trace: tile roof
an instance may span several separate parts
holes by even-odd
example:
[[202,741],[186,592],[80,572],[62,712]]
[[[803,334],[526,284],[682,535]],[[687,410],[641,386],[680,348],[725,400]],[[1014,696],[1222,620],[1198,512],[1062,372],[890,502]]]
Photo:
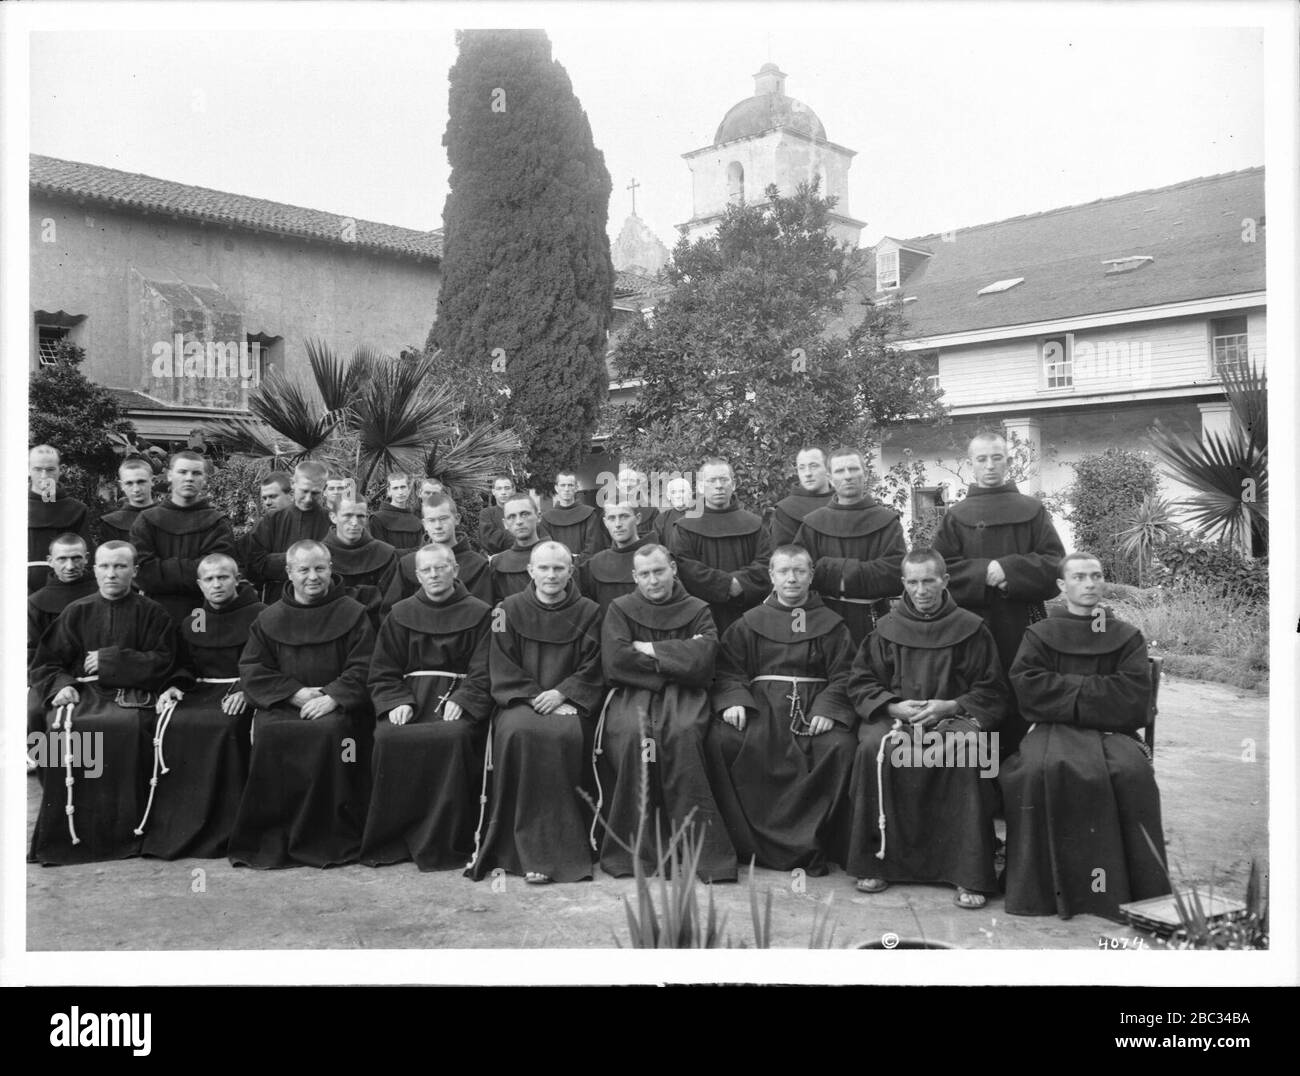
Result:
[[[918,299],[905,305],[909,338],[1015,325],[1264,290],[1265,284],[1265,243],[1262,225],[1256,229],[1255,242],[1243,241],[1244,220],[1264,220],[1264,168],[1256,167],[966,228],[947,234],[934,233],[898,242],[934,252],[902,282],[899,294]],[[1154,258],[1131,271],[1107,274],[1103,261],[1138,256]],[[866,276],[859,293],[874,297],[874,257],[865,250]],[[1024,276],[1023,283],[1004,291],[980,296],[978,292],[994,282]]]
[[616,303],[620,300],[627,302],[646,299],[656,299],[669,292],[670,288],[654,278],[626,271],[615,271],[614,298]]
[[[110,387],[106,390],[124,410],[137,411],[150,411],[211,412],[217,415],[230,415],[233,409],[226,407],[188,406],[175,405],[159,399],[141,391],[132,389]],[[232,413],[240,413],[236,410]]]
[[119,208],[155,213],[286,236],[308,238],[377,253],[440,260],[443,252],[443,231],[424,232],[261,199],[184,184],[95,165],[32,154],[30,158],[30,187],[35,192],[103,203]]

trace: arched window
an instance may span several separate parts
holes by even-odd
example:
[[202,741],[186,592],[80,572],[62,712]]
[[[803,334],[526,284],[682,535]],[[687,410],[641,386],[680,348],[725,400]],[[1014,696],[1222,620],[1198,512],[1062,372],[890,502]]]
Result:
[[744,205],[744,170],[742,164],[733,161],[727,168],[728,196],[728,202],[740,205]]

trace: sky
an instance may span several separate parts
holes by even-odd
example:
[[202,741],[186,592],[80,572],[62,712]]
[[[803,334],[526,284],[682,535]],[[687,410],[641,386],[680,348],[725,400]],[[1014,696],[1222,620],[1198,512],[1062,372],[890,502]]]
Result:
[[[1112,5],[1061,19],[1049,8],[870,4],[800,5],[722,3],[656,6],[596,3],[576,7],[535,3],[495,25],[541,25],[547,32],[589,118],[613,181],[609,232],[614,239],[632,206],[628,183],[637,179],[637,212],[670,248],[692,210],[685,152],[708,145],[726,109],[754,92],[753,73],[769,59],[788,73],[787,91],[817,112],[831,140],[855,151],[845,212],[867,222],[862,242],[947,230],[1265,163],[1263,34],[1258,27],[1197,25],[1201,9],[1161,5]],[[264,4],[149,5],[150,17],[125,29],[103,18],[96,29],[49,29],[30,37],[30,151],[423,230],[440,226],[449,173],[442,145],[455,26],[484,22],[480,10],[429,3],[355,9],[311,8],[317,17],[260,18]]]

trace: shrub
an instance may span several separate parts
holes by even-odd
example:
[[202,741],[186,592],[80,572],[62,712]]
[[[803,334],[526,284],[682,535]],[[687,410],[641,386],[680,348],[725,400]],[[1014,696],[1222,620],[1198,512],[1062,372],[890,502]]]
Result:
[[1161,571],[1160,581],[1171,588],[1193,584],[1208,589],[1212,594],[1253,605],[1266,603],[1268,598],[1268,558],[1248,559],[1233,546],[1220,542],[1211,542],[1185,535],[1157,543],[1155,550],[1158,565]]
[[1063,492],[1070,507],[1064,516],[1074,527],[1075,549],[1086,549],[1099,555],[1107,579],[1124,583],[1138,583],[1137,555],[1121,552],[1119,533],[1131,525],[1134,513],[1146,499],[1157,497],[1159,480],[1154,461],[1144,454],[1124,449],[1112,448],[1101,454],[1087,457],[1071,464],[1076,476],[1074,482]]
[[232,454],[221,466],[214,466],[209,478],[207,495],[212,506],[223,511],[229,518],[236,537],[240,537],[252,530],[259,518],[259,504],[260,480],[269,470],[247,457]]

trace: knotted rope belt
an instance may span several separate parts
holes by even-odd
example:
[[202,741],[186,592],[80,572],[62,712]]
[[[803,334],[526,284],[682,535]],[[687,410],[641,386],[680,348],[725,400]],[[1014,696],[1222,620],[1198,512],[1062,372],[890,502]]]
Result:
[[404,678],[417,677],[444,677],[452,680],[446,691],[440,696],[435,704],[434,711],[435,715],[441,712],[446,702],[457,686],[457,681],[467,678],[467,673],[458,673],[442,670],[416,670],[404,674]]
[[618,688],[611,688],[605,698],[599,715],[594,734],[592,763],[597,793],[596,804],[592,823],[589,833],[589,840],[593,850],[599,850],[596,835],[596,829],[600,819],[600,811],[603,805],[603,791],[599,777],[598,758],[603,752],[603,731],[605,726],[607,710]]
[[[74,778],[72,771],[72,759],[71,740],[73,729],[73,713],[76,703],[67,703],[55,709],[55,714],[50,731],[59,731],[61,724],[65,734],[66,746],[64,752],[66,799],[65,810],[71,843],[75,846],[81,842],[75,831],[74,819],[75,809],[73,800]],[[99,682],[98,674],[76,677],[76,682],[81,683]]]
[[[170,773],[163,756],[164,737],[181,699],[172,699],[161,709],[153,741],[154,751],[153,770],[150,781],[150,790],[145,810],[139,824],[133,832],[138,836],[143,834],[151,811],[160,774]],[[239,683],[239,677],[230,678],[195,678],[198,684],[223,684],[230,685]],[[223,698],[230,695],[228,690]]]

